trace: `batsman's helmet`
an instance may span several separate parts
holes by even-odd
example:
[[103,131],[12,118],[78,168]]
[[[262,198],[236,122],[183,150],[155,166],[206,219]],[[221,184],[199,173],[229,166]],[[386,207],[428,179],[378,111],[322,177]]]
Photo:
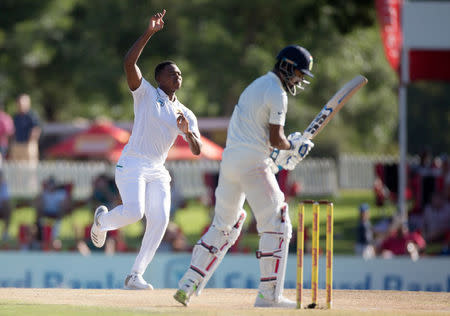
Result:
[[311,77],[315,77],[311,72],[313,64],[313,59],[310,53],[304,48],[297,45],[289,45],[281,50],[276,57],[278,61],[285,61],[293,65],[293,68],[297,69],[307,76]]
[[312,78],[314,76],[311,71],[313,64],[313,59],[310,53],[304,48],[300,46],[296,45],[289,45],[281,50],[276,57],[277,61],[276,65],[278,69],[282,75],[284,83],[286,87],[292,95],[296,95],[296,87],[304,89],[303,84],[309,84],[309,82],[305,80],[302,80],[296,83],[295,76],[296,78],[295,69],[299,70],[302,74],[306,75]]

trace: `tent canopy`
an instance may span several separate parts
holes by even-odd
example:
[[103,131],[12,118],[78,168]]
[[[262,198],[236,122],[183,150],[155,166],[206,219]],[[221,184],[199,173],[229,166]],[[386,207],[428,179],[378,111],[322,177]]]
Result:
[[223,148],[202,135],[201,137],[201,141],[203,145],[201,154],[198,156],[193,155],[189,147],[189,144],[184,140],[182,136],[178,136],[168,154],[167,160],[187,160],[200,159],[221,160],[222,156]]
[[[117,162],[125,145],[126,145],[131,134],[127,131],[117,127],[110,123],[96,123],[86,130],[78,133],[59,143],[53,146],[46,151],[46,156],[54,158],[89,159],[94,159],[107,160],[111,162]],[[178,136],[168,154],[167,160],[187,160],[200,159],[221,160],[223,148],[205,137],[201,136],[201,140],[203,144],[202,152],[199,156],[195,156],[191,153],[188,143],[180,136]]]

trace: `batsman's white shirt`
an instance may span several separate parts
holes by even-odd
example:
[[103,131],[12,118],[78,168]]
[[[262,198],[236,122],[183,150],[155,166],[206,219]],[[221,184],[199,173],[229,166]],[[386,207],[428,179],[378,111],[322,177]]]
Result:
[[288,102],[286,93],[279,78],[272,72],[268,73],[252,82],[242,93],[232,115],[228,129],[226,148],[243,147],[249,148],[258,152],[264,157],[270,156],[269,127],[269,123],[284,126]]
[[142,79],[141,86],[132,92],[134,103],[134,123],[131,136],[121,155],[116,167],[115,179],[123,203],[99,218],[102,231],[114,230],[135,222],[146,216],[146,227],[140,250],[131,271],[136,273],[143,274],[154,255],[163,237],[169,221],[170,209],[170,176],[164,165],[168,152],[178,135],[183,133],[178,129],[176,119],[181,111],[189,122],[190,130],[200,136],[196,117],[192,112],[177,100],[171,102],[163,91],[150,85],[146,80]]
[[219,230],[228,230],[237,222],[239,213],[247,199],[256,218],[258,232],[278,231],[280,226],[279,214],[281,205],[284,201],[284,196],[279,187],[275,177],[269,166],[270,158],[269,124],[284,125],[287,109],[287,95],[280,80],[272,71],[251,83],[242,93],[232,115],[228,130],[226,147],[223,153],[218,186],[216,190],[216,198],[215,215],[213,223]]

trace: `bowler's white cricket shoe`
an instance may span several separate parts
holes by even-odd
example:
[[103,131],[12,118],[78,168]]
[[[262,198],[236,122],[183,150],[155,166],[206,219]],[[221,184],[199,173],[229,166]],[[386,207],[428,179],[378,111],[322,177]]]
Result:
[[273,299],[273,295],[264,295],[264,293],[260,290],[257,295],[254,305],[254,307],[259,307],[280,308],[296,308],[297,303],[293,301],[286,298],[282,296],[277,300]]
[[127,276],[125,280],[124,288],[128,290],[153,290],[153,286],[145,281],[142,276],[142,275],[136,273],[132,273]]
[[90,233],[91,239],[93,243],[96,247],[100,248],[104,245],[106,238],[107,233],[106,231],[104,232],[100,230],[99,217],[104,214],[108,213],[108,209],[104,206],[102,205],[97,208],[94,214],[94,219],[93,224],[92,224]]

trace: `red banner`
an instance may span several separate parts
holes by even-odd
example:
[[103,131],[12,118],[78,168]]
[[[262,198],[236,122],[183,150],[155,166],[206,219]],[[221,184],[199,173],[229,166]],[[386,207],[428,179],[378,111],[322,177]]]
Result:
[[377,16],[381,31],[381,35],[384,46],[385,55],[392,68],[399,74],[400,68],[402,41],[401,16],[402,0],[376,0],[376,6]]

